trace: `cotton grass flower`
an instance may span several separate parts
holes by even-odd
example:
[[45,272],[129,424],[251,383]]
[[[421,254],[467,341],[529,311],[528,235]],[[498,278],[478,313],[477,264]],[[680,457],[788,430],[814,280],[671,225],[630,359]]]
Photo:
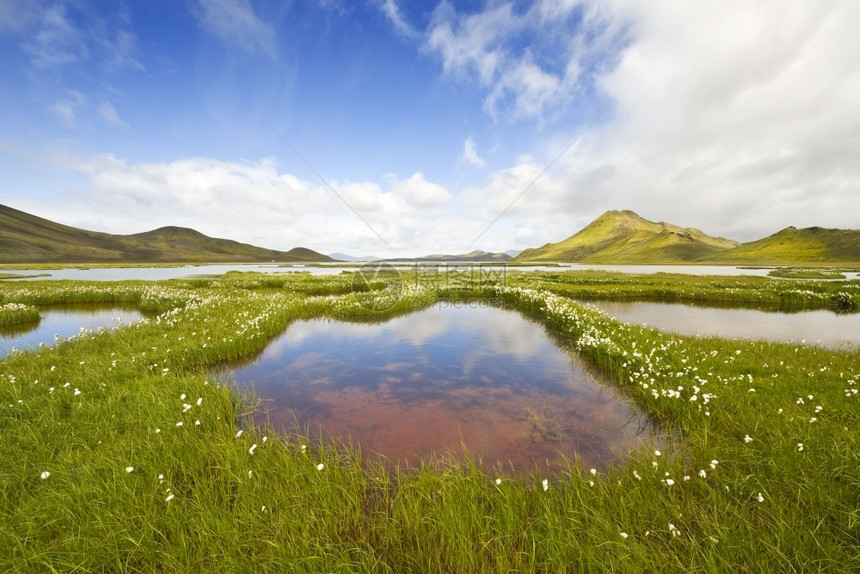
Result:
[[547,491],[549,486],[548,480],[547,479],[543,479],[542,482],[542,486],[544,491]]
[[325,467],[324,463],[319,463],[316,467],[318,471],[322,471]]
[[756,498],[757,502],[761,503],[765,500],[762,494],[762,493],[759,492]]
[[126,473],[130,473],[134,471],[134,467],[130,466],[126,467],[124,468],[126,469],[124,469]]
[[258,445],[255,443],[249,448],[248,453],[251,455],[253,455],[255,450],[256,449]]
[[621,538],[626,540],[628,538],[628,534],[625,532],[620,532],[620,534]]
[[165,502],[169,502],[174,499],[175,495],[172,493],[165,498]]
[[751,438],[748,434],[746,435],[745,435],[744,439],[743,439],[745,443],[749,443],[753,441],[755,439]]
[[50,477],[51,475],[52,474],[48,471],[43,471],[40,475],[40,479],[44,480]]

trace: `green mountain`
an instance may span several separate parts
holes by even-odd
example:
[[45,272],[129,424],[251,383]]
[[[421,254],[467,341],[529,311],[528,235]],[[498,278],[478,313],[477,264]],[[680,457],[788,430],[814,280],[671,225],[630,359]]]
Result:
[[696,229],[679,227],[665,222],[655,223],[642,218],[633,211],[607,211],[576,234],[560,242],[548,244],[538,248],[525,250],[516,257],[514,261],[562,261],[573,262],[647,264],[658,263],[685,263],[697,261],[708,256],[738,247],[740,243],[729,239],[711,237]]
[[191,229],[176,227],[165,227],[148,232],[130,235],[115,235],[84,230],[56,223],[0,204],[0,263],[114,263],[201,262],[312,262],[335,261],[328,256],[300,247],[285,252],[262,248],[230,240],[213,238]]
[[817,227],[799,229],[789,227],[765,238],[746,243],[732,249],[708,256],[703,262],[742,264],[764,264],[785,265],[808,264],[837,264],[841,263],[856,264],[860,261],[860,230],[829,229]]

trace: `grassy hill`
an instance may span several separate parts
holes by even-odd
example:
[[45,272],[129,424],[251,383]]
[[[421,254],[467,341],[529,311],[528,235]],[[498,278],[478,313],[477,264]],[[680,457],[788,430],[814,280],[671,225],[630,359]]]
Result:
[[741,246],[736,241],[708,236],[697,229],[680,227],[664,222],[655,223],[644,219],[632,211],[607,211],[579,232],[560,242],[548,244],[536,249],[528,249],[516,256],[515,261],[559,261],[599,263],[688,263]]
[[825,264],[844,263],[855,264],[860,263],[860,230],[829,229],[817,227],[798,229],[794,227],[788,227],[768,237],[741,245],[733,249],[710,255],[705,261],[717,263],[750,264]]
[[230,240],[213,238],[191,229],[176,227],[166,227],[143,233],[128,235],[115,235],[84,230],[56,223],[0,204],[0,263],[147,263],[170,262],[247,262],[280,261],[287,262],[334,261],[329,257],[306,248],[295,248],[286,252],[262,248]]

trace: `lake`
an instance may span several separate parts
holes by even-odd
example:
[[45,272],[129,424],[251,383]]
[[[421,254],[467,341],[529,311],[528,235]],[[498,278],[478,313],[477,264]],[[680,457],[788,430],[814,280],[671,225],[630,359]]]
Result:
[[39,322],[8,327],[0,327],[0,358],[4,357],[14,349],[25,350],[38,349],[40,345],[51,346],[61,340],[80,334],[81,330],[94,331],[114,328],[141,320],[143,316],[140,311],[99,306],[76,306],[72,307],[40,309],[42,317]]
[[[191,278],[203,276],[219,276],[231,271],[257,272],[264,273],[305,272],[316,275],[339,274],[345,271],[357,271],[360,264],[341,265],[337,264],[282,264],[231,264],[189,265],[173,267],[120,267],[64,268],[39,270],[6,268],[0,269],[0,276],[4,273],[24,275],[29,278],[23,280],[80,280],[103,281],[143,280],[147,281]],[[513,266],[480,264],[481,268],[490,270],[529,271],[600,270],[637,274],[672,273],[703,275],[733,276],[738,275],[767,276],[771,268],[746,268],[730,266],[674,265],[595,265],[567,263],[557,266]],[[425,262],[413,263],[397,263],[390,266],[403,271],[410,272],[430,266]],[[462,269],[479,264],[459,263],[441,264],[440,269]],[[847,278],[860,278],[858,273],[848,273]]]
[[580,301],[580,303],[593,306],[603,310],[610,316],[624,322],[643,325],[684,335],[717,336],[728,338],[757,339],[819,345],[834,348],[860,345],[860,313],[840,314],[825,310],[804,311],[788,313],[734,308],[705,307],[674,303],[616,301]]
[[442,455],[460,455],[466,450],[487,469],[517,473],[545,467],[560,468],[564,459],[578,457],[586,467],[603,467],[636,449],[660,443],[657,426],[612,385],[602,380],[551,339],[544,327],[512,311],[483,306],[440,303],[431,308],[378,323],[315,320],[295,322],[255,360],[228,365],[219,373],[232,378],[240,388],[253,389],[267,403],[269,423],[285,432],[302,431],[316,437],[322,428],[326,436],[358,445],[365,454],[408,466]]

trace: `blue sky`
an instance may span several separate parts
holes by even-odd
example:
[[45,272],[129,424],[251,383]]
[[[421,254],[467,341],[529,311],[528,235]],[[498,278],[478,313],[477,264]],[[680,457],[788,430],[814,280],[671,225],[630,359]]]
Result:
[[279,250],[302,245],[323,252],[400,256],[530,248],[567,237],[608,209],[632,209],[649,220],[669,222],[744,241],[763,237],[789,225],[860,228],[860,37],[852,27],[860,18],[860,3],[849,0],[794,3],[735,0],[579,0],[406,2],[402,0],[187,0],[91,1],[0,0],[0,203],[76,227],[125,235],[172,224]]

